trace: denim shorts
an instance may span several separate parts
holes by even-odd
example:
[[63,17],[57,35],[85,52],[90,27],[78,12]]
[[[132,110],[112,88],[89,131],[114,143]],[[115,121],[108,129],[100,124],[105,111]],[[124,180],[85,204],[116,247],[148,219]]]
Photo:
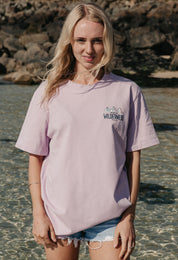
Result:
[[58,239],[68,239],[68,244],[69,244],[74,241],[74,244],[77,248],[78,242],[79,241],[86,242],[95,241],[99,241],[100,243],[106,241],[113,241],[115,229],[117,225],[121,220],[122,216],[120,216],[104,222],[92,227],[79,232],[73,234],[68,236],[57,236]]

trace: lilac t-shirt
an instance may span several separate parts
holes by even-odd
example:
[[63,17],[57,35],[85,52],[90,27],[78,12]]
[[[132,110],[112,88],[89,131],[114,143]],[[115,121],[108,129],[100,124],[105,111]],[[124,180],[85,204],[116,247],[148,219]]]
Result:
[[48,104],[41,104],[45,88],[45,83],[42,83],[35,92],[31,101],[26,117],[16,144],[17,147],[29,153],[45,156],[41,171],[41,192],[46,212],[51,220],[55,230],[56,235],[60,236],[72,234],[118,216],[130,205],[130,198],[128,180],[125,166],[126,152],[136,151],[159,143],[140,88],[133,82],[127,79],[112,74],[107,74],[98,82],[92,85],[85,85],[79,84],[69,81],[60,87],[59,92],[52,98]]

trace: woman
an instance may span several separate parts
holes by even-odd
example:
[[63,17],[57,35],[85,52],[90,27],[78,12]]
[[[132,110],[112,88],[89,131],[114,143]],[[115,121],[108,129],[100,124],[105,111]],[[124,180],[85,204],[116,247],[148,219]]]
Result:
[[159,142],[156,135],[140,89],[134,82],[108,72],[108,66],[114,56],[114,44],[112,27],[106,15],[98,6],[91,4],[79,4],[69,14],[64,25],[56,48],[55,55],[50,64],[50,70],[47,76],[47,80],[42,83],[36,91],[31,102],[19,138],[15,146],[29,153],[29,182],[33,208],[33,233],[36,241],[45,246],[47,259],[51,260],[78,259],[80,241],[86,241],[89,246],[91,260],[128,259],[134,248],[135,244],[134,217],[139,185],[140,150],[149,146],[155,145]]

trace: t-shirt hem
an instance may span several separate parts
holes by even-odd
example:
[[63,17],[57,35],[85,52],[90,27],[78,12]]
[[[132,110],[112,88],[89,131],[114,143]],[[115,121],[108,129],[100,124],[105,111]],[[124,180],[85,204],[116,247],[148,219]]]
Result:
[[16,143],[15,146],[16,148],[21,150],[27,153],[41,156],[46,156],[48,153],[35,150],[32,148],[27,147],[23,145],[21,145],[18,143]]
[[158,139],[156,138],[150,142],[143,142],[137,145],[132,146],[131,148],[127,149],[127,152],[130,152],[144,149],[152,146],[157,145],[160,143]]

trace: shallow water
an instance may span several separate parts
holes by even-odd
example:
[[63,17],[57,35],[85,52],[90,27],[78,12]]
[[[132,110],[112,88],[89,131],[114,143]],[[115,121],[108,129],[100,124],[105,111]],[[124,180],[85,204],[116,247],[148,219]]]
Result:
[[[177,217],[178,213],[177,200],[177,169],[178,155],[177,151],[178,129],[177,109],[178,99],[178,89],[172,88],[144,88],[143,91],[154,123],[161,143],[160,145],[142,151],[141,178],[140,192],[137,207],[137,214],[135,224],[137,239],[136,247],[131,260],[139,259],[149,260],[160,259],[171,260],[178,259],[177,237],[178,233],[178,224]],[[25,87],[13,85],[0,84],[0,148],[0,220],[0,231],[1,235],[0,244],[0,259],[4,260],[15,259],[45,259],[44,251],[42,246],[36,244],[31,233],[32,221],[32,216],[30,196],[28,188],[27,168],[28,164],[28,155],[14,148],[15,143],[20,129],[30,100],[35,87],[29,86]],[[88,249],[82,246],[80,253],[80,260],[89,260]]]

